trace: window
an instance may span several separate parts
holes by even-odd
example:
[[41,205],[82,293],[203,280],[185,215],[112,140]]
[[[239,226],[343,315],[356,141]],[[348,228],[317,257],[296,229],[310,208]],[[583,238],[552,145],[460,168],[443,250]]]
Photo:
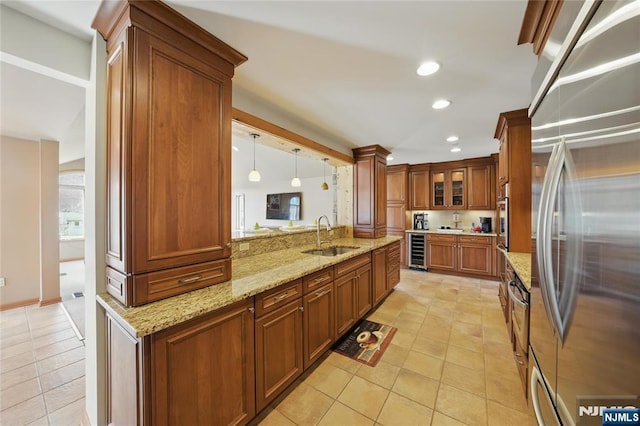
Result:
[[85,187],[84,176],[84,172],[80,171],[66,172],[59,175],[59,236],[61,240],[68,239],[79,239],[84,238],[84,193]]

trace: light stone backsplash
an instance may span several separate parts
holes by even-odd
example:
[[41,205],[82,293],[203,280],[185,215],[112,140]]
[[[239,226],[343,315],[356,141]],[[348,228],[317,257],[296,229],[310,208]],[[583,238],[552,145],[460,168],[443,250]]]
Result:
[[353,236],[353,165],[346,166],[336,167],[336,173],[334,176],[334,186],[337,192],[335,197],[336,201],[334,208],[334,222],[346,226],[343,236],[349,238]]
[[[317,231],[313,229],[287,232],[283,231],[272,231],[272,233],[267,235],[259,235],[235,239],[232,242],[232,258],[237,259],[295,247],[313,244],[317,243]],[[332,228],[328,236],[326,229],[321,229],[321,241],[333,240],[345,237],[346,226],[337,226]]]

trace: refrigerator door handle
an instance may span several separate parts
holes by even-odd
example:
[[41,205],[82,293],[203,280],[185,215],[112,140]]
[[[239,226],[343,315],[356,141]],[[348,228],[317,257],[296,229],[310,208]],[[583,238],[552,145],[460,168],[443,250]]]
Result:
[[546,315],[550,325],[555,333],[556,327],[555,320],[550,309],[551,302],[549,300],[550,296],[555,296],[549,291],[547,272],[551,269],[547,267],[547,263],[551,264],[551,230],[546,226],[552,224],[551,220],[547,221],[547,216],[553,216],[553,204],[549,205],[549,194],[554,171],[558,168],[556,166],[558,155],[559,145],[555,145],[549,159],[545,175],[541,192],[536,231],[537,237],[536,252],[538,271],[538,278],[542,297]]
[[[561,344],[565,342],[573,312],[578,285],[577,279],[582,258],[582,234],[581,205],[577,185],[575,169],[570,153],[563,138],[559,144],[554,147],[555,154],[553,169],[548,172],[550,177],[545,202],[545,210],[537,225],[542,219],[542,241],[538,241],[538,246],[542,251],[544,277],[545,285],[540,286],[545,299],[545,304],[551,315],[554,328],[558,334]],[[556,296],[558,289],[554,275],[552,257],[552,238],[554,210],[563,173],[565,177],[565,199],[567,203],[566,218],[568,226],[567,239],[567,258],[569,262],[565,265],[563,279],[564,284],[560,292],[559,300]]]

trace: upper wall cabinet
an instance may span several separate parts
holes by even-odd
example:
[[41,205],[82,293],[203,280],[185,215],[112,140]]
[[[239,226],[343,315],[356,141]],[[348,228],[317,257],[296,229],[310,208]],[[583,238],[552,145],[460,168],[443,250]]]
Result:
[[430,206],[429,198],[430,190],[429,180],[430,176],[430,168],[428,164],[419,164],[410,166],[409,177],[410,206],[410,210],[428,210]]
[[431,209],[467,209],[466,178],[467,168],[458,168],[456,169],[433,171],[431,173]]
[[496,208],[494,186],[495,178],[495,168],[493,164],[487,164],[485,165],[475,165],[467,167],[467,178],[468,182],[467,199],[468,203],[466,207],[470,210],[491,210]]
[[231,272],[230,192],[231,140],[231,81],[235,67],[247,58],[161,2],[105,2],[101,4],[93,25],[107,41],[107,235],[108,292],[126,305],[133,306],[228,280]]

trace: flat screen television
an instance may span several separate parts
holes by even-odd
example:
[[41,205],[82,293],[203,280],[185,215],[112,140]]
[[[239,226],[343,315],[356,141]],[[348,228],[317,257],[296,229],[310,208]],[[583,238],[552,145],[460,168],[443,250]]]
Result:
[[285,220],[297,221],[301,219],[301,192],[295,192],[291,193],[287,193],[267,194],[266,219]]

